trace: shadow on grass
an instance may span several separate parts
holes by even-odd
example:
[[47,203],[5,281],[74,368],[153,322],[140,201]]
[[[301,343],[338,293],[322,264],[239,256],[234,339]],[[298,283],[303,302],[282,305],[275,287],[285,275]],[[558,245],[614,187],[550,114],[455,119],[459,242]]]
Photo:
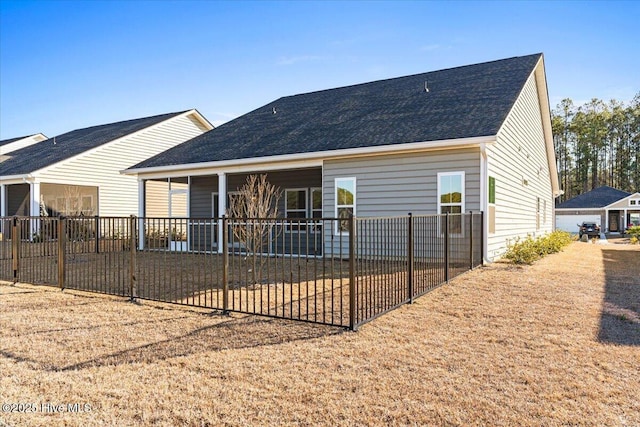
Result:
[[233,349],[242,349],[276,345],[294,341],[302,341],[345,332],[341,329],[280,320],[252,317],[233,318],[214,325],[205,326],[188,332],[181,336],[146,344],[105,355],[97,358],[62,367],[56,370],[63,371],[71,371],[90,367],[94,367],[138,363],[151,363],[177,357],[188,356],[195,353],[223,351]]
[[[76,322],[66,328],[56,324],[50,324],[38,330],[31,330],[20,333],[24,340],[47,346],[46,340],[58,341],[60,337],[67,342],[66,348],[72,356],[84,346],[92,347],[92,343],[86,341],[76,349],[73,336],[78,333],[89,341],[94,340],[98,342],[106,336],[122,336],[123,345],[118,345],[111,352],[78,359],[70,363],[66,361],[64,353],[54,360],[39,355],[21,348],[12,349],[6,347],[0,350],[0,355],[16,362],[36,363],[42,370],[53,372],[73,371],[93,367],[114,366],[141,363],[153,363],[178,357],[182,357],[200,353],[278,345],[289,342],[307,340],[344,333],[345,329],[314,324],[253,316],[232,317],[217,313],[192,312],[188,317],[187,314],[152,320],[146,319],[131,321],[107,321],[92,325],[86,325]],[[147,330],[162,329],[165,322],[178,322],[192,316],[200,316],[204,319],[217,318],[217,323],[188,329],[180,335],[155,341],[150,339],[136,345],[127,346],[126,328],[134,324]],[[164,307],[148,307],[147,308],[164,310]]]
[[640,252],[633,250],[603,249],[603,259],[605,270],[606,284],[598,338],[600,342],[631,346],[640,346]]

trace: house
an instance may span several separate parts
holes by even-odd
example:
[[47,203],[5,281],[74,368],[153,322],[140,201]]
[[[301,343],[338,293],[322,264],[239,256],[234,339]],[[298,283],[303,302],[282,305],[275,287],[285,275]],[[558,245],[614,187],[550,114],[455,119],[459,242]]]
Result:
[[46,140],[47,138],[44,134],[40,133],[31,135],[8,139],[0,141],[0,156],[2,156],[19,149]]
[[79,129],[55,137],[34,142],[9,152],[0,159],[0,216],[30,216],[79,215],[126,216],[138,213],[138,183],[134,177],[122,175],[120,171],[212,129],[212,125],[195,109],[181,112],[160,115]]
[[[490,260],[501,255],[510,239],[530,235],[539,235],[552,231],[554,199],[559,193],[543,54],[524,56],[290,96],[285,96],[140,163],[123,172],[140,180],[140,216],[149,215],[145,207],[178,195],[188,200],[186,214],[192,217],[215,217],[226,212],[229,196],[243,184],[248,175],[267,173],[269,181],[284,190],[279,209],[284,217],[340,217],[349,212],[362,217],[373,216],[422,215],[485,211],[484,252]],[[345,239],[344,230],[337,226],[330,233]],[[154,189],[159,183],[170,190],[158,193]],[[338,193],[351,196],[338,198]]]
[[556,228],[562,230],[574,233],[578,232],[578,225],[585,221],[594,222],[600,225],[603,231],[610,233],[622,233],[629,225],[640,225],[640,193],[630,193],[607,186],[602,186],[568,200],[556,206]]

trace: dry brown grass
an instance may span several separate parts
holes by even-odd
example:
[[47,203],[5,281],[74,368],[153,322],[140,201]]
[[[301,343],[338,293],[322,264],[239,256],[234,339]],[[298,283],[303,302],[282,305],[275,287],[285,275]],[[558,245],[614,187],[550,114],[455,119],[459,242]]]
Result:
[[10,425],[487,425],[498,426],[527,425],[640,425],[640,404],[636,395],[640,377],[640,247],[574,243],[564,252],[549,257],[527,268],[498,263],[469,273],[409,304],[362,327],[358,333],[308,324],[237,315],[220,316],[201,310],[151,303],[133,304],[118,298],[26,285],[0,285],[0,403],[89,403],[91,413],[34,414],[2,413],[0,419]]

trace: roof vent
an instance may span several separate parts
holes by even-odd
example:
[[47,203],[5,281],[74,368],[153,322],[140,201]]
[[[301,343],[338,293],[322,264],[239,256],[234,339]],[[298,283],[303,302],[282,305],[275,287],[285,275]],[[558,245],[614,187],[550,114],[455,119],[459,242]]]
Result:
[[272,113],[275,115],[277,112],[275,107],[272,108]]
[[428,81],[425,81],[424,84],[424,92],[426,93],[430,92],[430,90],[428,86]]

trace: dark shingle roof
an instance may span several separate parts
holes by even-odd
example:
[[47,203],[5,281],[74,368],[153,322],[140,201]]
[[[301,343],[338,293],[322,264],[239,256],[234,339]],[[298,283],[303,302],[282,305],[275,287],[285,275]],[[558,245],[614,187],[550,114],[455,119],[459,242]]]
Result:
[[[492,135],[496,135],[526,82],[542,55],[525,56],[332,89],[281,98],[222,125],[217,128],[140,163],[135,168],[218,161],[333,150]],[[423,89],[428,81],[429,93]]]
[[158,123],[183,113],[184,112],[176,112],[149,117],[96,126],[75,130],[12,152],[7,155],[8,158],[0,163],[0,176],[17,175],[27,174],[59,162],[91,149]]
[[609,205],[630,195],[630,193],[607,186],[602,186],[585,193],[584,193],[566,201],[555,207],[561,209],[565,208],[576,209],[601,208]]

